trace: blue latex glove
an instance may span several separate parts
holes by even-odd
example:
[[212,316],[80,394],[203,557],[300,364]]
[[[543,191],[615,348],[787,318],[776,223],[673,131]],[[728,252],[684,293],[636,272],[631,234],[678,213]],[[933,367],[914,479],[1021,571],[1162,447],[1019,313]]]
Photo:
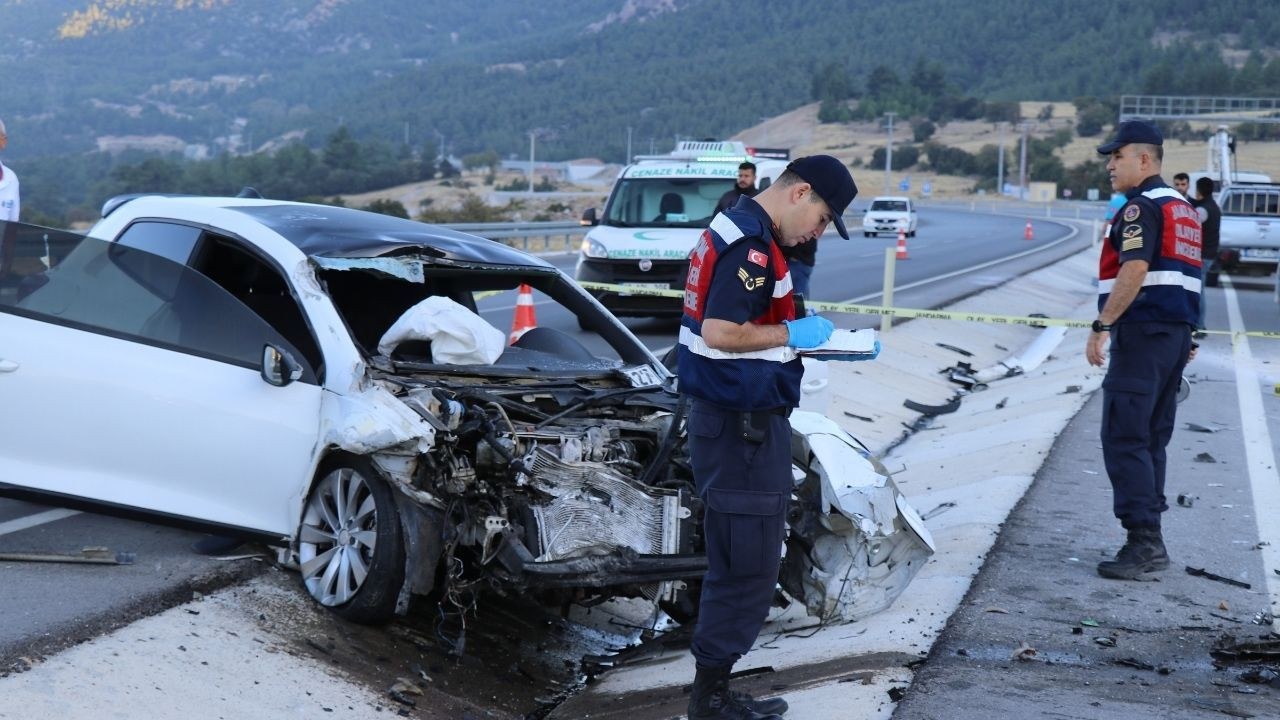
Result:
[[872,353],[866,354],[820,354],[812,356],[815,359],[823,361],[855,361],[872,360],[877,358],[881,348],[879,340],[875,340]]
[[795,348],[804,349],[817,347],[828,340],[834,331],[834,324],[829,320],[823,317],[815,315],[789,321],[784,321],[788,331],[788,345]]

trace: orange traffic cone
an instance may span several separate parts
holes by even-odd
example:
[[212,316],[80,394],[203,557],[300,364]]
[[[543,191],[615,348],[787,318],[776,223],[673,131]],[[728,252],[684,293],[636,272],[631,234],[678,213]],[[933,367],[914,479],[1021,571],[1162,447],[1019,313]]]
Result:
[[513,344],[526,332],[536,326],[536,319],[531,287],[526,284],[520,284],[511,331],[509,337],[509,344]]
[[1025,226],[1024,235],[1024,240],[1028,241],[1033,240],[1033,232],[1032,223],[1029,219]]
[[906,243],[905,229],[900,227],[898,233],[896,252],[896,259],[901,260],[909,259]]

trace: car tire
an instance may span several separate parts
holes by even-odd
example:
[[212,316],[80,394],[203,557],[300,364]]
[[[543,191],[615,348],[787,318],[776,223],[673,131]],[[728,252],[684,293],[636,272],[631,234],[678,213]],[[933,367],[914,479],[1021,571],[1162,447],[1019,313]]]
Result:
[[868,238],[872,237],[876,234],[875,233],[869,232],[864,231],[864,237]]
[[343,457],[324,464],[306,501],[298,533],[298,558],[304,586],[315,600],[346,620],[366,624],[382,623],[391,619],[404,581],[405,552],[400,522],[391,489],[366,459],[353,457]]
[[1207,272],[1205,278],[1205,284],[1209,287],[1218,287],[1219,283],[1219,273],[1215,272]]
[[907,234],[908,237],[913,238],[916,236],[916,232],[917,231],[913,230],[908,233]]
[[594,332],[594,326],[590,324],[587,320],[580,316],[576,318],[578,326],[582,331],[589,332]]

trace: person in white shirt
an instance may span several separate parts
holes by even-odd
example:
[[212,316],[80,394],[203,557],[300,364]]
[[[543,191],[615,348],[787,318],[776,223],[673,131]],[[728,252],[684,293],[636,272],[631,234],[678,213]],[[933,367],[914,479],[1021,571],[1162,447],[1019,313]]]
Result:
[[[0,221],[18,221],[20,212],[19,182],[17,176],[11,169],[0,162]],[[7,135],[4,123],[0,119],[0,151],[4,150],[7,144]]]

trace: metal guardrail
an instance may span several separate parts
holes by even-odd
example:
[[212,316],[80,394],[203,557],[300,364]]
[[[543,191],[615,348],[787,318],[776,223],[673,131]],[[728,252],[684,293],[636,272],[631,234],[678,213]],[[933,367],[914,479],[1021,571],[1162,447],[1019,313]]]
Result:
[[1175,119],[1226,122],[1251,122],[1274,123],[1280,121],[1274,114],[1280,110],[1280,98],[1204,96],[1128,95],[1121,95],[1119,120],[1123,122],[1132,119]]
[[[528,222],[459,223],[444,225],[451,229],[489,239],[530,252],[571,252],[576,250],[582,239],[591,226],[585,226],[576,221],[532,221]],[[999,214],[1013,214],[1031,217],[1088,219],[1101,218],[1105,211],[1105,203],[1096,201],[1071,201],[1035,202],[1011,200],[951,199],[933,199],[920,202],[919,207],[941,207]],[[851,210],[844,215],[845,223],[855,232],[861,227],[862,209]]]
[[448,228],[500,242],[530,252],[543,252],[570,251],[575,250],[583,235],[591,228],[576,221],[545,221],[541,222],[469,223],[447,224]]

